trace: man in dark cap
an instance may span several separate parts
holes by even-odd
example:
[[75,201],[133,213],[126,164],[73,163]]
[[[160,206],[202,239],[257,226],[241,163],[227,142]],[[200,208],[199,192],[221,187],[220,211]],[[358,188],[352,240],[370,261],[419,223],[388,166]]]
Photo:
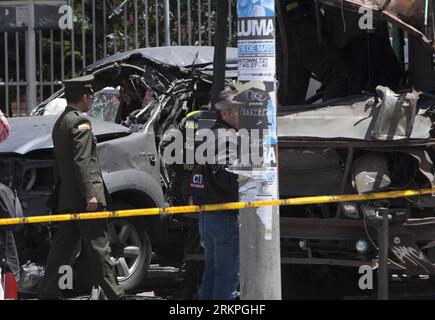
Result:
[[[106,205],[106,192],[96,152],[96,140],[93,134],[90,120],[81,114],[89,111],[93,92],[91,83],[94,79],[93,74],[65,81],[65,95],[68,105],[55,124],[52,133],[56,161],[55,170],[56,183],[47,205],[58,213],[77,213],[104,209]],[[45,299],[57,299],[61,297],[61,292],[59,286],[59,268],[64,265],[70,265],[73,251],[81,237],[82,245],[89,259],[90,273],[94,288],[103,292],[108,299],[120,299],[125,295],[117,283],[112,262],[109,256],[109,244],[107,232],[107,221],[102,219],[81,221],[64,222],[60,224],[49,252],[46,268],[45,275],[40,287],[40,298]]]
[[[203,165],[195,165],[191,175],[190,186],[194,204],[208,204],[238,201],[238,176],[226,170],[235,159],[237,153],[235,135],[230,135],[229,142],[224,136],[231,132],[235,133],[239,126],[239,108],[245,104],[233,99],[239,92],[231,90],[224,90],[219,95],[215,107],[218,112],[218,118],[212,129],[215,140],[211,142],[215,144],[215,156],[214,163],[207,163]],[[204,247],[205,259],[205,267],[200,290],[200,299],[208,300],[212,299],[221,300],[227,300],[236,298],[236,292],[239,282],[239,234],[238,211],[219,211],[217,212],[201,212],[199,219],[199,228],[201,240]]]

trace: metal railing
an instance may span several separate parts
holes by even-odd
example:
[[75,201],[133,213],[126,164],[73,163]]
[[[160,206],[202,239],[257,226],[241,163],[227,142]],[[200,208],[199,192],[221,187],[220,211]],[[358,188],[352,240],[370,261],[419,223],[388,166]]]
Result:
[[[78,75],[82,69],[98,60],[116,53],[144,47],[155,47],[165,45],[213,45],[216,19],[216,4],[218,0],[68,0],[67,2],[73,9],[73,29],[35,30],[36,46],[36,94],[38,103],[44,100],[61,87],[63,80]],[[29,109],[26,104],[26,74],[25,57],[26,43],[25,30],[14,32],[4,32],[0,37],[0,52],[4,53],[0,66],[0,109],[10,116],[25,115]],[[233,16],[236,1],[227,0],[230,4],[230,30],[235,30],[235,20]]]

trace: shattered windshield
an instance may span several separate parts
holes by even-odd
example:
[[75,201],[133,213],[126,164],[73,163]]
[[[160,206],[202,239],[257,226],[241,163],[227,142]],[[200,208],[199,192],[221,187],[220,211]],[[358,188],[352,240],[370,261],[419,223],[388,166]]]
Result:
[[111,122],[115,122],[118,112],[120,104],[120,95],[118,90],[112,88],[110,89],[104,89],[95,93],[92,99],[90,111],[89,110],[88,114],[93,117],[105,121]]

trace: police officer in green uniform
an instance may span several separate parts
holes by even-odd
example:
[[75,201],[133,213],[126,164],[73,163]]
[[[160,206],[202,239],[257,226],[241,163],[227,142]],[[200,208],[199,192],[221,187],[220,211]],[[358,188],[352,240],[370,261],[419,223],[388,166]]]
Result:
[[[68,105],[55,124],[52,134],[56,161],[55,170],[56,183],[47,205],[58,213],[70,213],[89,212],[104,209],[106,205],[106,192],[96,152],[96,139],[92,131],[92,126],[90,120],[81,114],[89,111],[91,103],[93,75],[90,75],[65,81],[65,95]],[[95,289],[103,291],[105,297],[109,299],[120,299],[125,295],[122,289],[117,283],[113,265],[109,256],[109,243],[107,231],[107,221],[102,219],[96,219],[61,223],[56,234],[49,252],[44,279],[41,284],[39,294],[42,299],[58,299],[62,296],[59,286],[60,266],[70,264],[73,251],[81,237],[83,247],[89,260],[90,267],[89,272]]]

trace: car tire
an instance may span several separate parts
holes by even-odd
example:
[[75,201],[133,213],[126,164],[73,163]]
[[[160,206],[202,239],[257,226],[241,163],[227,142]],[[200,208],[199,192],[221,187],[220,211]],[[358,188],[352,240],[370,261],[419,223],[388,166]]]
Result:
[[152,249],[150,240],[142,221],[130,219],[116,219],[109,222],[110,226],[109,230],[115,230],[115,235],[116,243],[112,243],[113,235],[111,235],[111,259],[114,264],[118,282],[125,292],[133,292],[138,289],[143,282],[147,274],[150,265],[152,253]]
[[[152,251],[151,242],[146,229],[143,219],[139,218],[125,218],[121,219],[113,219],[109,221],[109,235],[111,251],[111,259],[115,266],[115,270],[119,285],[123,288],[125,292],[133,292],[139,288],[144,281],[151,263]],[[131,204],[121,201],[115,199],[110,207],[111,210],[126,210],[135,208]],[[126,276],[126,263],[129,271]],[[127,235],[121,234],[127,230]]]

